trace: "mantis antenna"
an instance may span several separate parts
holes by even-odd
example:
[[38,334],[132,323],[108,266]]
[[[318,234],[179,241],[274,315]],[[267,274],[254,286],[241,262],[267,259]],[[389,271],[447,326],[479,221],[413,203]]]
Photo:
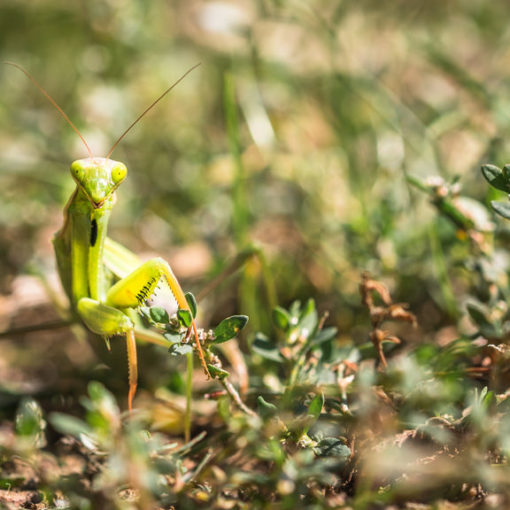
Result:
[[[90,158],[92,158],[92,153],[89,146],[80,132],[62,109],[50,95],[35,79],[28,71],[18,64],[8,61],[4,61],[3,64],[9,65],[15,67],[26,75],[58,111],[66,121],[78,135],[86,148]],[[175,82],[168,88],[142,112],[129,126],[121,135],[113,145],[105,158],[109,159],[113,152],[120,142],[139,121],[161,100],[191,72],[202,64],[198,63],[189,69]]]
[[42,93],[57,110],[72,128],[78,135],[85,146],[90,157],[92,158],[92,153],[87,143],[82,135],[67,115],[62,109],[43,87],[39,84],[31,74],[21,66],[15,63],[8,61],[4,61],[3,64],[9,65],[15,67],[26,75]]
[[161,100],[176,86],[190,73],[199,66],[202,64],[198,63],[189,69],[175,82],[168,88],[155,100],[137,117],[121,135],[114,144],[105,158],[109,159],[111,155],[117,146],[120,142],[139,121]]

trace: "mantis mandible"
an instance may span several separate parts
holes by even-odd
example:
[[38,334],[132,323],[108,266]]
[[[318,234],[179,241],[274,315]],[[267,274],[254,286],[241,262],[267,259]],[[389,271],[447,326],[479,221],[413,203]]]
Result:
[[[169,343],[161,336],[141,326],[136,311],[154,293],[159,282],[163,280],[167,283],[180,309],[191,311],[184,293],[169,264],[161,258],[154,258],[142,264],[133,253],[107,237],[107,228],[110,215],[116,200],[116,190],[127,176],[127,168],[123,163],[109,159],[115,148],[136,123],[197,66],[192,67],[142,112],[117,140],[105,157],[95,157],[81,134],[65,113],[45,90],[23,67],[11,62],[3,62],[22,71],[46,97],[78,135],[86,148],[89,157],[75,161],[71,164],[70,171],[76,187],[64,209],[64,220],[62,228],[54,235],[53,242],[59,275],[74,312],[91,331],[107,339],[115,335],[122,335],[126,338],[129,375],[128,407],[131,412],[137,385],[138,371],[136,338],[168,347]],[[209,374],[194,319],[191,321],[186,337],[194,336],[198,353],[205,373]]]

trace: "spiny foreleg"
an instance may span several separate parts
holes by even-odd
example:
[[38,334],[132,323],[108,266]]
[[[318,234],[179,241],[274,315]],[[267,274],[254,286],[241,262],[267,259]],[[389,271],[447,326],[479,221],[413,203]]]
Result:
[[[156,289],[159,282],[163,279],[166,281],[180,309],[191,311],[183,291],[169,264],[163,259],[158,257],[150,260],[142,264],[136,269],[113,285],[108,292],[106,298],[106,304],[116,308],[135,308],[141,305],[147,299],[152,296]],[[205,373],[210,376],[201,345],[194,319],[189,327],[189,333],[194,335],[198,354]]]

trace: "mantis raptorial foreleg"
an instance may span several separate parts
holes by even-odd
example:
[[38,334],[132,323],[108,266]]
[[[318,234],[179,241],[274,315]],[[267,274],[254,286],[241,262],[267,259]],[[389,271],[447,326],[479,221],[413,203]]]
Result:
[[[117,282],[109,289],[103,302],[86,297],[79,299],[76,308],[80,317],[90,330],[102,336],[120,335],[125,334],[127,343],[130,388],[128,405],[130,410],[136,387],[137,361],[135,337],[138,336],[133,322],[123,310],[134,309],[152,296],[161,280],[166,281],[176,301],[179,308],[189,310],[189,306],[185,296],[169,264],[161,258],[154,258],[142,264],[128,275]],[[189,331],[195,335],[197,348],[202,362],[206,364],[201,348],[196,327],[193,321]],[[150,341],[144,333],[140,330],[140,337]]]
[[106,295],[105,303],[115,307],[126,308],[135,308],[143,304],[144,300],[151,296],[154,292],[159,282],[163,279],[168,285],[180,308],[187,309],[188,305],[184,294],[179,284],[168,263],[163,259],[158,257],[145,262],[125,277],[114,284],[108,291]]

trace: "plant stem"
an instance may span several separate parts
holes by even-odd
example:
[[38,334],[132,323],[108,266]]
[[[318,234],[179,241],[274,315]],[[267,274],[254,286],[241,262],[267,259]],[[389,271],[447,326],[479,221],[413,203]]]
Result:
[[228,379],[222,379],[221,382],[227,392],[232,399],[243,412],[255,418],[258,415],[254,411],[247,407],[242,400],[234,386],[233,386]]
[[186,388],[186,405],[184,421],[184,427],[185,443],[188,443],[190,441],[191,429],[191,417],[192,395],[193,364],[193,352],[186,354],[187,358]]

